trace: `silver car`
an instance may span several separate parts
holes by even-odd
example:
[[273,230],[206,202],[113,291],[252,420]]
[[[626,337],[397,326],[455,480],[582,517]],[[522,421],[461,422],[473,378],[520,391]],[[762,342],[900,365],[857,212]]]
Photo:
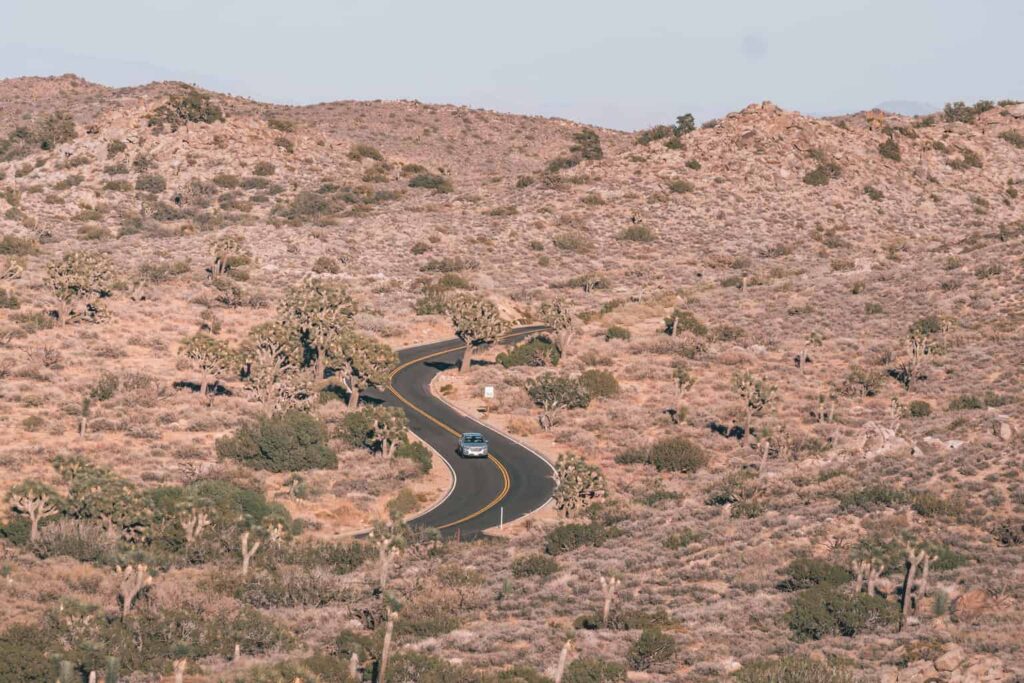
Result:
[[459,454],[464,457],[487,457],[489,452],[489,446],[487,440],[479,433],[464,433],[460,436],[459,445]]

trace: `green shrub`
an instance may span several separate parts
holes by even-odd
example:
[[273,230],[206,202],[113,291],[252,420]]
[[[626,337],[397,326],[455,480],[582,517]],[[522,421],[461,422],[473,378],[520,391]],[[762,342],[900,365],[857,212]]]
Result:
[[932,413],[932,407],[929,402],[922,400],[913,400],[908,407],[908,414],[913,418],[921,418],[930,416]]
[[421,173],[412,177],[408,184],[409,187],[435,190],[438,193],[447,193],[453,191],[453,185],[449,179],[441,175],[429,173]]
[[707,326],[697,319],[693,313],[682,309],[675,309],[664,321],[664,331],[668,334],[678,334],[681,332],[688,332],[700,337],[704,337],[708,334],[708,330]]
[[673,638],[656,628],[645,628],[642,632],[640,638],[632,644],[627,653],[627,659],[630,669],[637,671],[647,671],[657,664],[671,659],[675,653],[677,647]]
[[516,558],[512,563],[511,567],[512,575],[518,578],[534,576],[545,577],[555,574],[559,570],[559,566],[556,560],[552,557],[537,554],[539,555],[529,555]]
[[675,136],[675,131],[671,126],[661,125],[657,125],[640,133],[637,138],[637,143],[641,145],[647,145],[651,142],[658,140],[669,138]]
[[884,195],[882,191],[870,185],[866,185],[863,189],[864,193],[871,199],[874,201],[880,201],[884,199]]
[[890,630],[899,623],[899,609],[897,604],[878,596],[870,596],[864,593],[848,593],[834,586],[822,585],[799,593],[794,596],[786,616],[788,624],[796,639],[802,641],[840,635],[850,637],[869,631],[880,630]]
[[838,586],[849,582],[854,576],[845,568],[831,563],[825,560],[803,556],[792,561],[784,570],[785,578],[778,584],[779,590],[790,591],[798,591],[821,585]]
[[293,410],[284,413],[261,419],[257,422],[244,425],[232,436],[219,439],[216,443],[216,449],[220,457],[237,460],[253,468],[277,472],[295,471],[313,469],[334,469],[337,465],[337,457],[327,445],[328,437],[326,428],[313,417],[301,411]]
[[520,344],[508,351],[499,353],[495,361],[506,368],[518,366],[538,367],[551,365],[556,367],[560,359],[560,354],[556,346],[551,339],[544,335],[539,335],[528,341]]
[[623,230],[619,235],[619,239],[626,241],[648,243],[656,241],[657,237],[656,233],[650,228],[644,225],[632,225]]
[[[624,631],[666,627],[671,625],[671,620],[664,609],[660,609],[654,612],[647,612],[639,610],[620,610],[616,609],[609,613],[607,628],[611,630],[620,630]],[[574,628],[579,629],[594,630],[604,628],[602,614],[594,614],[581,616],[574,621]]]
[[160,193],[165,191],[167,187],[166,181],[163,176],[156,174],[147,174],[139,176],[136,180],[135,185],[136,190],[155,194]]
[[253,169],[253,175],[259,177],[273,176],[276,170],[276,169],[273,163],[266,161],[261,161],[256,163]]
[[902,159],[900,146],[893,136],[888,138],[888,139],[879,145],[879,153],[885,158],[898,162]]
[[51,652],[52,634],[40,627],[13,624],[0,634],[0,681],[8,681],[12,683],[52,683],[55,678],[55,662]]
[[399,445],[394,452],[394,457],[409,459],[416,463],[422,473],[426,473],[430,471],[432,467],[432,459],[430,451],[421,443],[417,441],[409,441]]
[[589,369],[580,374],[580,381],[584,388],[591,397],[598,398],[603,398],[612,397],[618,395],[620,391],[619,385],[614,375],[610,371],[595,369]]
[[22,238],[15,235],[5,234],[0,240],[0,254],[5,255],[22,256],[33,255],[39,252],[38,244],[30,238]]
[[285,564],[297,565],[305,569],[322,568],[339,575],[347,574],[358,568],[375,555],[374,549],[368,544],[359,542],[348,542],[313,541],[309,542],[294,542],[282,545],[273,559]]
[[377,161],[383,161],[385,156],[375,147],[365,144],[356,144],[351,147],[348,153],[348,158],[357,161],[367,158]]
[[675,179],[668,182],[666,186],[670,192],[679,194],[692,192],[695,190],[695,186],[690,181],[683,179]]
[[315,654],[304,658],[251,667],[233,679],[237,683],[293,683],[297,681],[304,683],[317,683],[329,681],[333,683],[357,683],[348,674],[348,661],[341,658],[322,654]]
[[546,534],[545,551],[548,555],[554,556],[565,552],[569,552],[583,546],[600,546],[608,537],[608,530],[599,524],[594,523],[588,524],[570,523],[555,527]]
[[605,340],[610,341],[614,339],[626,340],[627,341],[631,339],[631,333],[627,328],[617,325],[613,325],[608,327],[605,333]]
[[658,440],[649,448],[648,463],[652,465],[659,471],[681,472],[686,473],[693,472],[705,466],[709,459],[700,446],[684,437],[678,436],[673,436]]
[[600,139],[596,132],[589,128],[585,128],[573,134],[574,144],[570,147],[570,151],[580,158],[586,160],[599,160],[603,158],[603,151],[601,146]]
[[981,100],[972,105],[966,105],[963,101],[959,101],[948,103],[944,106],[943,113],[947,122],[973,123],[979,115],[993,108],[994,104],[990,101],[986,100]]
[[665,548],[671,550],[680,550],[693,543],[701,539],[701,535],[687,528],[685,528],[680,531],[669,534],[662,543]]
[[928,491],[914,492],[910,499],[912,509],[923,517],[945,517],[957,519],[963,517],[966,511],[962,502],[958,499],[948,499]]
[[561,683],[625,683],[627,679],[627,670],[623,665],[606,661],[596,657],[582,656],[571,662],[566,668]]
[[395,627],[396,634],[421,638],[433,638],[446,634],[460,627],[459,615],[450,609],[435,601],[426,601],[403,609],[401,616],[397,621]]
[[552,238],[552,243],[558,248],[567,251],[579,253],[590,252],[593,248],[593,242],[588,236],[580,232],[564,232],[556,235]]
[[906,503],[908,499],[906,493],[901,490],[896,489],[884,484],[870,484],[861,488],[839,495],[840,507],[844,509],[861,509],[869,511],[884,507],[897,507]]
[[1015,130],[1008,130],[1000,133],[998,137],[1003,140],[1020,149],[1024,149],[1024,135]]
[[827,661],[820,661],[804,655],[786,655],[778,658],[758,659],[746,663],[733,675],[737,683],[853,683],[853,677],[845,668]]
[[950,400],[949,405],[949,410],[979,410],[985,407],[984,401],[976,396],[967,394],[963,394]]

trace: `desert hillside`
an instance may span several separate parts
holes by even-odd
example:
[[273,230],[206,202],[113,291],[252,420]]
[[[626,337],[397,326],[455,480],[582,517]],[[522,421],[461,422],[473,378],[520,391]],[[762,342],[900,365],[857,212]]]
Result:
[[[565,121],[414,102],[339,102],[300,107],[269,105],[167,82],[116,90],[65,76],[0,81],[0,519],[0,681],[52,681],[62,660],[84,677],[116,658],[124,680],[157,680],[185,663],[188,681],[373,681],[392,624],[389,681],[1014,681],[1024,676],[1020,634],[1024,596],[1024,390],[1024,103],[955,103],[930,116],[906,117],[876,111],[818,120],[762,102],[696,128],[688,118],[634,134]],[[485,418],[556,461],[563,476],[554,505],[481,541],[446,541],[401,523],[447,490],[446,470],[397,421],[386,439],[379,421],[395,419],[349,397],[382,382],[396,348],[454,336],[458,302],[488,299],[506,324],[552,322],[556,328],[503,355],[484,343],[471,370],[441,374],[434,390],[467,411],[481,410],[483,386],[497,388]],[[315,341],[307,303],[318,296],[336,338]],[[374,538],[354,541],[351,533],[377,524]]]

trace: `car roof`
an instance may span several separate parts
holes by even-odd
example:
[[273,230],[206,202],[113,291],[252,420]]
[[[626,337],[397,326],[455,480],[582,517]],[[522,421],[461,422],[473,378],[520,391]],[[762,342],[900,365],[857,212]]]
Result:
[[478,437],[483,438],[483,435],[479,433],[473,432],[465,432],[467,433],[462,433],[461,438],[465,439],[467,438]]

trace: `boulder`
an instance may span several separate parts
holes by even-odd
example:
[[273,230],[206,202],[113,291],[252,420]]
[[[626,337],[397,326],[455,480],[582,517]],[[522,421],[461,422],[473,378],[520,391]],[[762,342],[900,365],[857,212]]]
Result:
[[965,654],[963,650],[960,646],[954,644],[950,644],[945,647],[946,651],[934,661],[934,665],[937,671],[944,672],[950,672],[955,670],[965,660]]
[[972,589],[957,597],[953,602],[951,606],[950,613],[953,620],[957,622],[968,622],[974,620],[990,608],[990,600],[988,595],[983,589]]

